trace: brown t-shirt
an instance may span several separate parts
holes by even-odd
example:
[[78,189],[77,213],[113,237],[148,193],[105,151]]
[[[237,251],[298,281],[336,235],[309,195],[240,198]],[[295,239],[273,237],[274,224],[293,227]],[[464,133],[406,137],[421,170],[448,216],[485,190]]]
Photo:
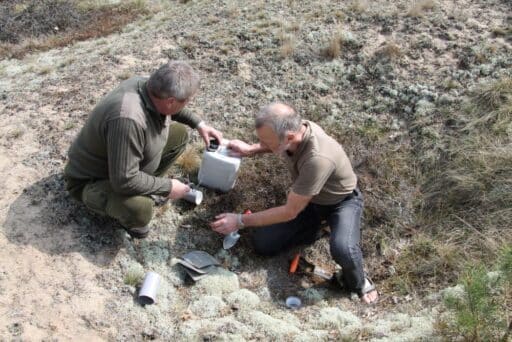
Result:
[[338,203],[348,194],[349,194],[356,188],[357,178],[352,168],[351,163],[341,145],[335,140],[324,132],[322,128],[310,121],[304,121],[303,123],[306,127],[303,140],[296,151],[291,155],[283,153],[285,159],[292,176],[293,183],[291,188],[293,192],[305,196],[313,196],[311,202],[316,204],[327,205]]

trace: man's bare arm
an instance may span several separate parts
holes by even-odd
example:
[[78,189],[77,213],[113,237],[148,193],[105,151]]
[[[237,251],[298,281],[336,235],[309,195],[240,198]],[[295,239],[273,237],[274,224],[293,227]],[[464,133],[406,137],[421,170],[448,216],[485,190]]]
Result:
[[227,146],[229,148],[238,155],[242,157],[252,156],[258,154],[267,153],[272,152],[267,147],[263,146],[259,143],[249,144],[244,142],[240,140],[231,140]]
[[[228,213],[224,213],[216,216],[216,220],[210,224],[211,228],[217,232],[224,234],[227,234],[240,228],[240,223],[243,223],[243,225],[252,227],[265,226],[277,223],[290,221],[296,217],[308,204],[312,197],[299,195],[292,191],[288,196],[287,201],[285,205],[267,209],[260,212],[238,216],[241,214]],[[238,222],[241,218],[242,222]]]

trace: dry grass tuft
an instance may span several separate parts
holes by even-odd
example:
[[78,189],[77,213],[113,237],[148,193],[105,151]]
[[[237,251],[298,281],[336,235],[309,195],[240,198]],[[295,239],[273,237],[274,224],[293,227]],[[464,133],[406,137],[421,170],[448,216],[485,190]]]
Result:
[[375,57],[392,61],[400,58],[403,56],[403,52],[399,45],[395,42],[393,41],[386,41],[375,53]]
[[424,184],[424,200],[422,204],[423,219],[425,223],[433,225],[444,238],[459,239],[458,243],[464,248],[466,259],[485,256],[494,257],[498,247],[508,243],[512,240],[512,230],[510,224],[512,217],[512,152],[512,80],[508,77],[480,87],[474,92],[471,100],[460,114],[459,120],[466,124],[445,137],[442,142],[446,150],[439,158],[425,167],[427,178]]
[[340,38],[338,35],[334,35],[334,36],[330,38],[328,43],[327,44],[323,49],[322,47],[321,54],[322,56],[328,59],[334,59],[340,56],[341,54],[341,45]]
[[421,17],[423,16],[425,11],[429,10],[433,10],[436,6],[436,3],[432,0],[418,0],[420,1],[415,1],[407,13],[407,16],[412,17]]
[[368,1],[366,0],[353,0],[348,7],[348,10],[354,13],[359,14],[363,13],[364,12],[368,9],[369,5]]
[[512,39],[512,26],[507,26],[509,27],[496,27],[491,30],[493,37],[502,37],[510,39],[508,40]]
[[421,234],[414,238],[410,244],[401,251],[395,263],[396,274],[390,279],[387,285],[393,290],[405,294],[418,293],[423,294],[431,290],[427,285],[428,284],[439,286],[453,282],[458,278],[459,270],[463,267],[464,261],[462,257],[460,248],[453,244],[440,241]]
[[512,104],[512,78],[505,78],[493,83],[489,84],[485,86],[481,89],[475,93],[475,100],[478,106],[482,108],[494,111],[502,109],[510,109],[510,105]]
[[201,159],[197,151],[191,147],[187,147],[185,151],[176,161],[176,165],[182,169],[184,173],[189,174],[196,174],[198,171],[201,163]]
[[137,268],[130,268],[126,273],[124,277],[124,284],[132,286],[138,286],[142,282],[144,275],[143,271]]
[[291,35],[284,35],[284,36],[281,40],[280,52],[280,56],[283,58],[287,58],[293,55],[295,48],[296,43],[295,40],[295,36]]

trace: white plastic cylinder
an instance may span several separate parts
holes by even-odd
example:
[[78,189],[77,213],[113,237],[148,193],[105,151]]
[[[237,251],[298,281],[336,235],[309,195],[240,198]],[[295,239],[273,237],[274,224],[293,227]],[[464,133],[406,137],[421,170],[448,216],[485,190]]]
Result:
[[203,198],[203,194],[200,190],[194,189],[189,189],[191,190],[187,192],[183,198],[184,199],[189,202],[196,204],[194,205],[198,205],[202,202]]
[[160,275],[154,272],[148,272],[145,276],[143,283],[140,289],[138,297],[141,304],[146,305],[155,303],[158,290],[160,283]]

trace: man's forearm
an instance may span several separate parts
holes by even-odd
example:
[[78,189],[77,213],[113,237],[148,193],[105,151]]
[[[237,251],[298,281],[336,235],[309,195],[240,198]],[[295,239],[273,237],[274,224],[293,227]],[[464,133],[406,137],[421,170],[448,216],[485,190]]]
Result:
[[168,195],[172,189],[172,180],[168,178],[158,177],[147,174],[141,171],[140,170],[137,174],[129,178],[124,176],[119,177],[113,176],[110,180],[113,189],[118,193],[125,195],[151,195],[151,194],[164,196],[168,196]]
[[242,215],[242,220],[245,226],[254,227],[265,226],[282,222],[286,222],[291,220],[295,218],[295,214],[289,211],[286,206],[279,206],[277,207],[270,208],[260,212]]
[[251,145],[251,150],[250,154],[252,155],[268,153],[272,151],[271,150],[265,147],[261,146],[261,144],[260,143],[256,143]]

